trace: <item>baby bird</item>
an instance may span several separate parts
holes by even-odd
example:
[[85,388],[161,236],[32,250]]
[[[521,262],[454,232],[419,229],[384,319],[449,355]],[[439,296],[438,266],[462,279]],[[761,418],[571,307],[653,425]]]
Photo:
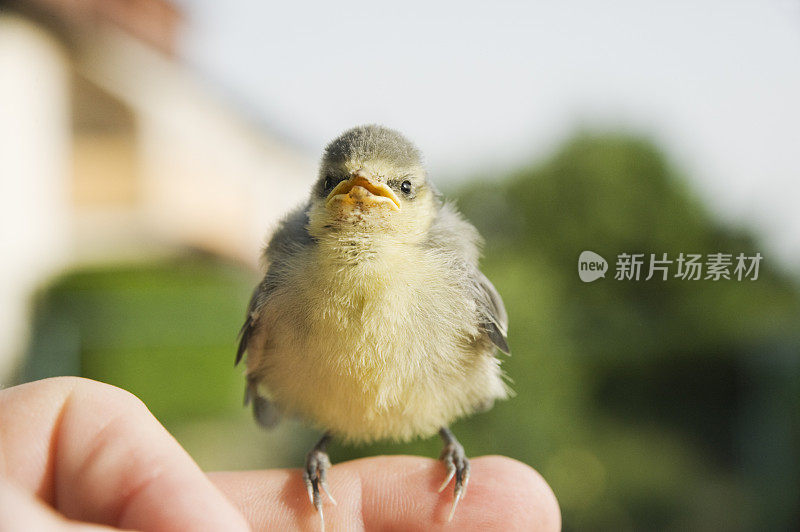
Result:
[[368,442],[380,439],[405,440],[438,432],[445,444],[440,458],[449,470],[440,492],[456,477],[451,517],[469,482],[469,462],[462,447],[448,427],[456,418],[487,409],[510,394],[495,351],[508,353],[506,312],[498,292],[478,268],[480,235],[451,205],[445,201],[429,181],[418,149],[398,132],[375,124],[350,129],[327,145],[309,201],[285,216],[264,251],[267,273],[253,293],[241,333],[236,363],[247,353],[247,385],[245,403],[252,403],[255,417],[264,426],[273,426],[281,415],[299,416],[326,432],[306,457],[304,478],[312,504],[323,518],[320,488],[330,497],[326,476],[330,463],[325,449],[332,436],[347,442]]

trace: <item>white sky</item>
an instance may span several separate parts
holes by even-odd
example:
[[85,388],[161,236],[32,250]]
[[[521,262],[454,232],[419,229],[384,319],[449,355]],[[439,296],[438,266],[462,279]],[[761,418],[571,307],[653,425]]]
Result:
[[182,0],[191,22],[184,49],[190,62],[240,98],[270,123],[318,151],[342,130],[360,123],[378,122],[403,131],[423,149],[435,181],[501,173],[544,155],[579,126],[631,129],[655,137],[717,211],[732,221],[755,224],[768,241],[767,257],[776,252],[795,272],[800,258],[800,0],[658,1],[625,1],[559,0],[518,2],[465,0],[460,2],[410,0],[389,5],[373,1],[285,2]]

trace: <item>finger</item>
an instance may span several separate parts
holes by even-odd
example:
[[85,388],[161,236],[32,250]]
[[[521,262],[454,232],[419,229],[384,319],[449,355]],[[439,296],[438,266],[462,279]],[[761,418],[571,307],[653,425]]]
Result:
[[20,488],[11,484],[0,477],[0,530],[39,530],[76,532],[81,531],[90,532],[98,532],[112,530],[103,526],[72,522],[66,519],[51,508]]
[[[325,521],[334,530],[378,529],[401,530],[495,530],[560,531],[560,511],[553,492],[539,474],[526,465],[506,457],[490,456],[473,459],[469,493],[461,502],[451,524],[446,521],[453,498],[452,492],[436,493],[446,471],[441,463],[431,459],[403,456],[385,456],[358,460],[335,465],[328,473],[329,486],[339,505],[325,505]],[[318,517],[307,499],[300,473],[296,470],[259,471],[212,473],[210,478],[232,501],[237,501],[240,509],[255,530],[318,529]]]
[[181,530],[246,530],[244,519],[215,487],[179,445],[132,394],[111,386],[79,378],[55,378],[14,387],[0,392],[0,472],[53,506],[70,519],[144,530],[171,528]]

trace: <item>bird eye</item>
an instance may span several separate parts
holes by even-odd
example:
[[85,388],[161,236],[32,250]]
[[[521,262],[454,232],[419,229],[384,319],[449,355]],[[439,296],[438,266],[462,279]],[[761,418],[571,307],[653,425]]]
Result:
[[412,185],[410,181],[406,180],[407,181],[403,181],[400,187],[401,191],[406,194],[410,193],[412,189]]

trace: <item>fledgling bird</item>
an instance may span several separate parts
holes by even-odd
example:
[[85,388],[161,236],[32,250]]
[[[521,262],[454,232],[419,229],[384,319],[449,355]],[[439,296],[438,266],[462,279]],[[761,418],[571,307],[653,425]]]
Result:
[[320,488],[330,497],[326,476],[330,463],[325,449],[332,436],[348,442],[368,442],[380,439],[405,440],[438,432],[445,443],[441,456],[449,471],[440,492],[456,477],[451,517],[469,482],[469,462],[462,447],[447,426],[457,418],[486,408],[509,395],[496,351],[508,353],[506,312],[498,292],[478,268],[480,237],[475,228],[444,200],[429,181],[418,149],[398,132],[375,124],[350,129],[327,145],[309,201],[290,213],[280,224],[265,249],[266,275],[253,293],[241,334],[236,363],[247,353],[246,403],[252,402],[255,418],[265,426],[274,425],[282,414],[300,416],[326,432],[308,454],[303,475],[312,503],[323,518]]

